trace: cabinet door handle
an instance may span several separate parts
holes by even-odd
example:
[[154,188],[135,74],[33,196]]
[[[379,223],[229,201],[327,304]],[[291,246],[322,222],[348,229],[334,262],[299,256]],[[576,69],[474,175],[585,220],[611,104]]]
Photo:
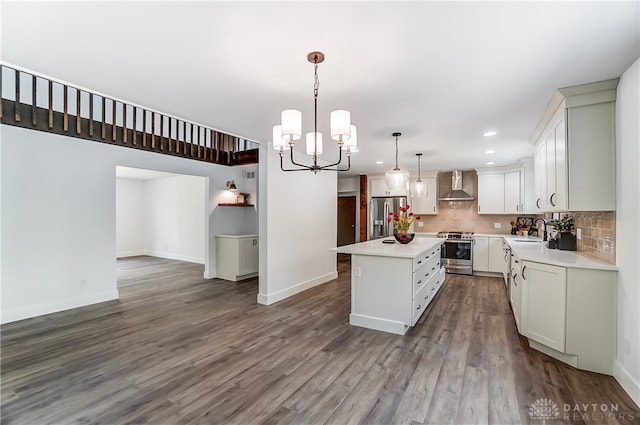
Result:
[[417,283],[418,285],[422,283],[422,280],[419,280]]
[[427,300],[428,299],[428,295],[425,295],[424,299]]
[[433,212],[435,212],[435,208],[437,207],[433,206]]
[[526,267],[528,266],[524,265],[521,273],[522,275],[523,280],[526,280],[525,273]]
[[420,260],[416,262],[418,263],[416,264],[421,264],[422,261]]
[[541,208],[540,205],[540,200],[541,200],[539,197],[536,201],[536,206],[539,210]]
[[478,212],[482,211],[481,210],[481,208],[479,204],[478,206]]
[[415,309],[420,310],[421,309],[421,305],[417,305],[419,306]]
[[555,195],[556,195],[555,191],[550,197],[550,202],[553,207],[557,206],[556,205],[553,200]]

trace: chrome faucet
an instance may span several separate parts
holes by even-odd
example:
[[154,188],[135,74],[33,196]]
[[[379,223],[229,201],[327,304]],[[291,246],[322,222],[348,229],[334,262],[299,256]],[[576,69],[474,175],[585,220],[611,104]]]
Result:
[[538,218],[534,221],[534,225],[536,225],[537,222],[541,220],[543,222],[544,226],[543,241],[547,241],[548,240],[547,225],[547,220],[543,218]]

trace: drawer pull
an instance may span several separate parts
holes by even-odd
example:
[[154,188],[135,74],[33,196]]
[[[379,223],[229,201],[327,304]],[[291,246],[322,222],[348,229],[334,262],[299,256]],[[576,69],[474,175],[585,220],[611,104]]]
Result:
[[420,310],[421,309],[421,305],[417,305],[419,306],[415,309]]
[[425,295],[424,299],[427,300],[429,296],[427,295],[429,294]]
[[422,282],[422,280],[420,280],[416,283],[419,284],[423,283]]
[[416,264],[421,264],[422,261],[420,260],[416,262],[418,263]]

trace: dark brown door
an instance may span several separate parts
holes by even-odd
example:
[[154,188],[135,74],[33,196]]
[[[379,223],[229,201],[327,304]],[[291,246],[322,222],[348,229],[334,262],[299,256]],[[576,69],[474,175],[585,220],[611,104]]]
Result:
[[356,227],[355,229],[356,219],[356,196],[350,197],[339,197],[338,200],[337,229],[337,246],[341,246],[355,243]]

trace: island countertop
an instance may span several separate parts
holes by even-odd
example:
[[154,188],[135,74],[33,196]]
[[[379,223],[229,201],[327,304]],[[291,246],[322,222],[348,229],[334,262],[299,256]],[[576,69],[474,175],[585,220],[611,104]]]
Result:
[[331,249],[339,253],[358,255],[379,256],[405,258],[413,258],[417,257],[422,253],[435,247],[443,243],[445,239],[434,237],[416,237],[408,244],[401,244],[397,242],[393,244],[388,244],[381,242],[386,239],[395,240],[393,237],[379,239],[333,248]]

